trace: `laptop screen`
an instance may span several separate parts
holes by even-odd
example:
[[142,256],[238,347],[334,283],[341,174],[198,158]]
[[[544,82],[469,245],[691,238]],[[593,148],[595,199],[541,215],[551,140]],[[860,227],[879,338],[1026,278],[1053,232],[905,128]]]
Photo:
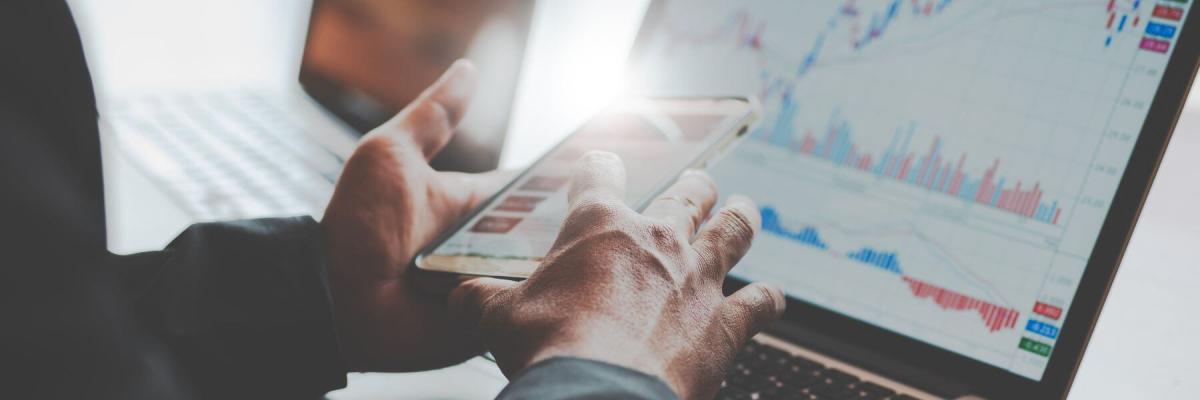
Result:
[[775,282],[794,298],[1032,379],[1041,379],[1127,163],[1192,2],[1188,0],[1049,0],[983,1],[919,0],[759,1],[677,0],[656,3],[643,27],[632,72],[634,87],[651,93],[677,95],[749,94],[760,97],[768,112],[759,130],[711,171],[725,193],[747,193],[761,204],[763,233],[733,275],[746,279]]
[[458,58],[469,58],[480,68],[479,87],[453,141],[433,163],[439,169],[479,171],[495,169],[508,123],[532,16],[533,0],[456,0],[434,1],[356,0],[314,0],[301,69],[301,82],[307,92],[321,104],[357,130],[365,132],[384,122],[414,99]]

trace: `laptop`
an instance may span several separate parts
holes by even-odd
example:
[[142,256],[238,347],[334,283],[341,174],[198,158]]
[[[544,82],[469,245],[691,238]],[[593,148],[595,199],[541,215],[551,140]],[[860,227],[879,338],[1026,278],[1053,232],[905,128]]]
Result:
[[[267,39],[294,35],[297,45],[289,48],[285,70],[270,70],[258,75],[263,80],[227,79],[204,85],[179,84],[108,86],[102,72],[100,105],[110,213],[110,250],[121,253],[156,248],[187,225],[195,222],[296,215],[321,215],[343,165],[361,135],[385,121],[433,82],[454,60],[465,55],[481,68],[479,90],[455,138],[434,162],[439,169],[474,171],[495,169],[510,114],[532,14],[533,1],[484,3],[468,6],[430,2],[316,0],[309,4],[276,4],[278,9],[259,9],[270,18],[302,17],[294,30],[287,22],[248,26],[246,40],[279,44]],[[232,69],[253,70],[281,64],[275,60],[245,59],[247,53],[278,54],[277,48],[226,49],[211,56],[237,58]],[[218,40],[200,37],[200,45],[219,48]],[[274,83],[272,76],[282,76],[286,82]],[[155,53],[126,55],[153,58]],[[259,7],[247,7],[244,11],[253,14]],[[174,81],[188,81],[186,74]],[[118,49],[125,43],[109,43]],[[282,32],[264,32],[274,27]],[[236,29],[225,25],[222,32]]]
[[720,399],[985,399],[1065,398],[1197,69],[1200,52],[1200,22],[1192,0],[1028,0],[984,2],[941,0],[738,1],[652,0],[630,60],[630,86],[646,94],[675,96],[745,94],[759,97],[767,111],[759,131],[710,170],[724,193],[745,193],[760,202],[763,227],[751,251],[731,274],[729,290],[753,281],[770,281],[786,290],[790,306],[782,321],[757,338],[741,353],[718,393]]

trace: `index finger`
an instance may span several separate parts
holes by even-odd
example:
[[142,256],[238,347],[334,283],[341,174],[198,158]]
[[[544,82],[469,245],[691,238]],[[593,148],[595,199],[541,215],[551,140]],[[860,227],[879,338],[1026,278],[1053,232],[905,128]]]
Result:
[[573,169],[568,194],[569,211],[553,247],[557,248],[562,244],[575,238],[583,232],[608,223],[618,218],[624,212],[633,213],[624,203],[625,181],[625,174],[623,165],[619,157],[612,153],[593,151],[587,153],[578,161]]
[[472,98],[478,81],[476,69],[469,61],[458,60],[435,82],[424,91],[418,97],[391,119],[372,132],[373,135],[384,135],[404,144],[410,144],[419,150],[426,160],[432,159],[450,141]]
[[609,152],[597,151],[589,151],[582,156],[573,169],[568,194],[569,207],[573,210],[581,204],[589,202],[618,203],[624,205],[626,178],[623,163],[617,155]]

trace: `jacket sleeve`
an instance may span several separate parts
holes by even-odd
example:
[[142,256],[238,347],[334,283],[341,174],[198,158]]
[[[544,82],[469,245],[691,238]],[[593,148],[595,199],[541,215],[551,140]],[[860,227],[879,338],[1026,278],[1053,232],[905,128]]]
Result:
[[661,379],[647,374],[604,362],[572,357],[557,357],[540,362],[529,368],[516,378],[498,395],[497,399],[506,400],[542,399],[546,400],[565,399],[677,399],[676,395]]
[[150,267],[135,302],[140,319],[171,351],[194,390],[204,398],[317,398],[328,391],[345,386],[345,371],[339,352],[325,267],[324,240],[319,225],[309,217],[285,219],[264,219],[225,223],[196,224],[188,228],[157,257],[162,264]]

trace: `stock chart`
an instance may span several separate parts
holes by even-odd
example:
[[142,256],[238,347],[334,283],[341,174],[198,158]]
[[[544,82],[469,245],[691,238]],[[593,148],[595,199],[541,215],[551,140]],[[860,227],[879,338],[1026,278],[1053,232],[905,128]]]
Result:
[[762,208],[763,232],[734,275],[781,285],[788,295],[1033,379],[1041,378],[1084,270],[1190,4],[1190,0],[1021,0],[994,2],[939,0],[741,1],[672,1],[656,3],[648,14],[632,65],[633,86],[645,92],[663,95],[750,95],[764,103],[765,119],[748,140],[711,169],[724,194],[741,193],[756,199]]

